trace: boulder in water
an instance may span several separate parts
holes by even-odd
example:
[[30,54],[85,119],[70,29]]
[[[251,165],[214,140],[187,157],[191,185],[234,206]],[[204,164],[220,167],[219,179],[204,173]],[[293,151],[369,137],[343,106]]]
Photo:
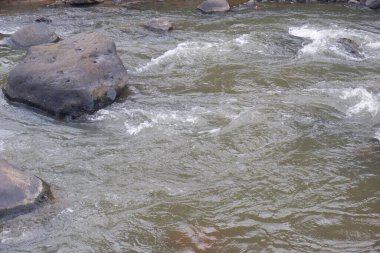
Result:
[[230,10],[230,6],[228,2],[225,0],[206,0],[197,7],[197,9],[198,9],[205,13],[224,12],[228,11]]
[[172,24],[167,20],[162,18],[157,18],[151,20],[146,24],[143,26],[147,29],[156,32],[166,32],[172,30],[173,28]]
[[18,49],[23,48],[27,48],[32,46],[37,45],[48,43],[54,43],[60,40],[56,33],[52,30],[44,23],[39,23],[35,24],[27,25],[14,33],[9,37],[4,40],[5,44],[12,48]]
[[248,7],[256,7],[257,5],[256,4],[256,0],[250,0],[244,4]]
[[11,101],[20,102],[41,110],[61,119],[74,119],[85,114],[90,114],[114,102],[127,88],[127,72],[121,60],[117,54],[114,42],[101,33],[94,32],[78,34],[55,44],[48,44],[31,47],[28,51],[25,59],[10,72],[7,82],[3,88],[4,95]]
[[372,9],[380,9],[380,0],[367,0],[365,3],[366,6]]
[[104,2],[104,0],[66,0],[66,3],[73,5],[82,5],[95,4]]
[[53,8],[62,7],[66,5],[66,4],[65,0],[56,0],[56,1],[52,3],[47,5],[48,8]]
[[35,176],[26,174],[13,166],[4,160],[0,159],[0,217],[4,215],[12,215],[21,212],[33,209],[36,205],[46,199],[50,193],[50,190],[48,185],[40,179]]
[[44,23],[48,24],[52,22],[52,20],[48,18],[44,17],[40,17],[36,19],[35,22],[40,23]]
[[361,53],[361,51],[358,44],[354,41],[351,39],[345,38],[341,38],[337,40],[338,45],[345,51],[350,54],[356,57],[363,57],[363,55]]

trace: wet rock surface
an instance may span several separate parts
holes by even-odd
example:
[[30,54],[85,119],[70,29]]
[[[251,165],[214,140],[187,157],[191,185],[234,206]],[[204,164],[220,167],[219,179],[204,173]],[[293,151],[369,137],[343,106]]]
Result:
[[355,57],[361,58],[363,56],[359,46],[356,42],[351,39],[347,38],[341,38],[337,40],[338,45],[346,52]]
[[12,48],[17,49],[27,48],[32,46],[41,44],[58,42],[59,38],[56,33],[45,24],[47,23],[38,23],[34,24],[28,25],[13,33],[10,37],[4,39],[4,44]]
[[44,201],[47,197],[50,191],[48,185],[38,178],[36,176],[30,175],[21,171],[6,161],[0,158],[0,217],[4,215],[15,214],[25,211],[33,209],[37,203]]
[[225,12],[230,10],[230,6],[228,2],[225,0],[206,0],[197,7],[197,9],[201,10],[204,13]]
[[172,30],[173,28],[172,24],[167,20],[162,18],[158,18],[150,20],[146,25],[145,23],[144,27],[147,29],[151,31],[158,32],[166,32]]
[[28,51],[25,59],[10,72],[8,79],[2,90],[9,100],[26,104],[43,111],[58,118],[73,119],[85,114],[90,114],[112,103],[125,91],[127,84],[127,72],[116,52],[116,48],[114,42],[101,33],[95,32],[91,33],[82,33],[66,39],[56,44],[49,44],[31,47]]
[[365,3],[366,6],[372,9],[380,9],[380,0],[367,0]]
[[52,20],[48,18],[44,17],[40,17],[36,19],[35,22],[40,23],[44,23],[48,24],[52,22]]

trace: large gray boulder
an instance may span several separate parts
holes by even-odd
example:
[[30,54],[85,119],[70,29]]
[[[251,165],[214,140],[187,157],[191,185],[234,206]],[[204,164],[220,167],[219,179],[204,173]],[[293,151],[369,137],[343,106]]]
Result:
[[206,0],[197,7],[197,9],[198,9],[205,13],[224,12],[228,11],[230,10],[230,6],[228,2],[225,0]]
[[380,9],[380,0],[367,0],[365,3],[366,6],[372,9]]
[[12,48],[18,49],[23,48],[27,48],[32,46],[37,45],[48,43],[53,43],[59,41],[59,38],[55,32],[49,28],[47,24],[43,23],[36,23],[38,24],[33,24],[23,27],[14,33],[9,37],[5,38],[5,44]]
[[104,2],[104,0],[65,0],[66,3],[73,5],[78,5],[91,4],[95,4]]
[[58,118],[73,119],[85,114],[90,114],[114,102],[127,88],[127,72],[116,52],[116,48],[114,42],[101,33],[94,32],[78,34],[55,44],[48,44],[31,47],[27,52],[26,58],[10,72],[7,82],[3,88],[4,95],[11,101],[20,102],[44,111]]
[[37,204],[45,200],[50,195],[50,191],[49,186],[40,179],[35,176],[25,173],[21,171],[4,160],[0,158],[0,217],[4,215],[14,214],[25,211],[33,209]]

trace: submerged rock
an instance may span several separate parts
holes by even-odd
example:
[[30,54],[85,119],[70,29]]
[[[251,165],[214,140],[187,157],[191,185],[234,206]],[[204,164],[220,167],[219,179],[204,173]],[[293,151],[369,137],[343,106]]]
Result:
[[40,179],[35,176],[29,175],[21,171],[10,164],[7,161],[0,159],[0,217],[3,215],[14,214],[25,211],[33,209],[36,205],[36,204],[41,202],[47,198],[50,192],[49,186],[44,182]]
[[380,0],[367,0],[365,3],[366,6],[372,9],[380,9]]
[[35,22],[40,23],[44,23],[48,24],[52,22],[52,20],[48,18],[44,17],[40,17],[36,19]]
[[224,12],[228,11],[230,10],[230,6],[228,2],[225,0],[206,0],[197,7],[197,9],[198,9],[205,13]]
[[66,5],[66,4],[64,0],[56,0],[56,1],[52,3],[47,5],[48,8],[53,8],[62,7]]
[[9,100],[23,103],[46,112],[58,118],[73,119],[85,114],[90,114],[114,102],[127,88],[127,72],[116,52],[116,48],[114,42],[101,33],[94,32],[79,34],[55,44],[49,44],[31,47],[28,51],[25,59],[10,72],[8,79],[2,90]]
[[256,0],[250,0],[244,4],[247,6],[248,7],[256,7]]
[[157,18],[151,20],[146,24],[143,26],[147,29],[156,32],[166,32],[172,30],[173,28],[172,24],[167,20],[162,18]]
[[5,44],[12,48],[18,49],[23,48],[27,48],[32,46],[37,45],[48,43],[53,43],[59,41],[59,38],[55,32],[48,27],[45,23],[39,23],[35,24],[27,25],[14,33],[9,37],[4,40]]
[[66,3],[73,5],[79,5],[94,4],[101,3],[105,1],[103,0],[66,0]]
[[370,139],[370,144],[365,147],[361,148],[359,154],[362,159],[377,161],[380,161],[380,141],[378,137],[374,137]]
[[350,39],[346,38],[341,38],[337,40],[338,45],[345,51],[350,54],[356,57],[358,57],[360,58],[364,56],[361,53],[361,51],[358,44],[354,41]]

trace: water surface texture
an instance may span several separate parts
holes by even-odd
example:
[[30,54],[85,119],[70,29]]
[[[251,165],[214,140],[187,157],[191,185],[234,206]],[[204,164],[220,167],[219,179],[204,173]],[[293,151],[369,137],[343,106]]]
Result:
[[[54,201],[31,213],[0,221],[0,252],[310,252],[380,252],[380,161],[379,148],[373,138],[380,138],[380,13],[364,10],[352,10],[340,5],[324,4],[264,4],[258,9],[238,8],[224,15],[203,15],[193,10],[196,2],[173,2],[135,3],[123,8],[100,6],[85,8],[48,9],[44,8],[0,10],[0,33],[8,34],[42,16],[52,19],[51,25],[62,38],[84,31],[102,31],[113,39],[130,77],[129,97],[102,110],[79,122],[60,122],[20,106],[11,105],[0,95],[0,156],[49,182],[56,196]],[[0,48],[0,84],[4,85],[9,72],[22,58],[26,52]],[[174,31],[164,34],[158,34],[144,29],[143,24],[156,17],[165,17],[173,23]],[[337,45],[338,38],[350,38],[358,43],[362,57],[352,56]]]

